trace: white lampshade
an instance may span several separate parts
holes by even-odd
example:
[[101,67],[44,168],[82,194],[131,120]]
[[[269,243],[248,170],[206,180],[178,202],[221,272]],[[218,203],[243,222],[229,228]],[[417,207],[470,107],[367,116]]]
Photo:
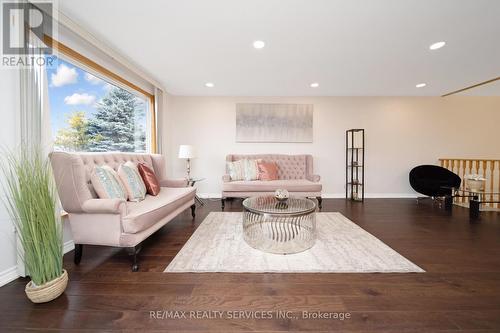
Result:
[[196,156],[195,150],[193,146],[189,145],[180,145],[179,147],[179,151],[178,158],[184,159],[188,159],[195,158]]

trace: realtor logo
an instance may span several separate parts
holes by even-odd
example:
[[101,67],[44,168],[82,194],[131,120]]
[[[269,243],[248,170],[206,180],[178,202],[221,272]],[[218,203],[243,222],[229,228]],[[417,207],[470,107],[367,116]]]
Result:
[[[2,3],[2,66],[29,66],[41,60],[40,54],[51,54],[51,48],[44,43],[44,35],[53,36],[53,21],[52,16],[53,10],[53,6],[52,2],[32,2],[22,1],[18,2],[6,1]],[[35,53],[39,56],[34,57]]]

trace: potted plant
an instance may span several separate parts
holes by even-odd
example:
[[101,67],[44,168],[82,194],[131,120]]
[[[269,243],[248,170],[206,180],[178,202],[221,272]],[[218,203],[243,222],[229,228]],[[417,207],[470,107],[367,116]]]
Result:
[[4,202],[14,224],[24,251],[22,255],[27,272],[31,280],[26,286],[25,291],[28,298],[35,303],[41,303],[50,301],[61,295],[66,288],[68,280],[67,272],[62,267],[63,250],[62,245],[62,227],[59,216],[56,212],[56,191],[48,159],[43,157],[41,150],[37,148],[23,149],[16,153],[6,153],[1,164],[4,180],[5,198]]

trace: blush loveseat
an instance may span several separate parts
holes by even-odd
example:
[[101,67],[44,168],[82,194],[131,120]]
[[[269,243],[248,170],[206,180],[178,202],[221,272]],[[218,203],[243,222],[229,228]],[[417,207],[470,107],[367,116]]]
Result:
[[224,210],[226,198],[243,198],[260,195],[273,194],[276,189],[285,189],[289,191],[291,195],[302,197],[317,197],[319,209],[323,208],[321,195],[322,191],[322,185],[320,182],[320,176],[313,173],[313,157],[310,155],[295,155],[273,154],[251,155],[236,155],[232,154],[226,156],[226,162],[232,162],[243,159],[261,159],[265,162],[272,162],[276,163],[278,170],[278,180],[265,181],[261,180],[251,180],[253,181],[242,180],[232,181],[226,165],[226,173],[223,177],[222,192],[221,200],[222,210]]
[[[79,264],[81,259],[84,244],[123,247],[128,248],[133,256],[132,271],[138,271],[137,255],[140,249],[140,243],[152,234],[185,210],[190,207],[193,219],[195,215],[195,188],[188,187],[186,179],[166,179],[164,156],[155,154],[117,153],[76,153],[54,152],[49,155],[57,188],[63,209],[67,212],[75,245],[75,264]],[[144,163],[154,171],[160,183],[161,189],[157,196],[146,195],[145,199],[139,202],[132,202],[121,199],[102,199],[98,198],[89,179],[95,165],[107,165],[117,170],[119,166],[128,161],[135,163]]]

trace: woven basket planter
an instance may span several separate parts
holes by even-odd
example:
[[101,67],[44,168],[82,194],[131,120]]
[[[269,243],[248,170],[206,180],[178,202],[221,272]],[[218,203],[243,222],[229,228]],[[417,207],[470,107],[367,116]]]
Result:
[[68,280],[68,275],[66,270],[63,270],[63,274],[59,277],[40,286],[35,286],[31,280],[25,287],[25,292],[28,298],[34,303],[43,303],[51,301],[55,299],[61,295],[65,290],[67,286]]

